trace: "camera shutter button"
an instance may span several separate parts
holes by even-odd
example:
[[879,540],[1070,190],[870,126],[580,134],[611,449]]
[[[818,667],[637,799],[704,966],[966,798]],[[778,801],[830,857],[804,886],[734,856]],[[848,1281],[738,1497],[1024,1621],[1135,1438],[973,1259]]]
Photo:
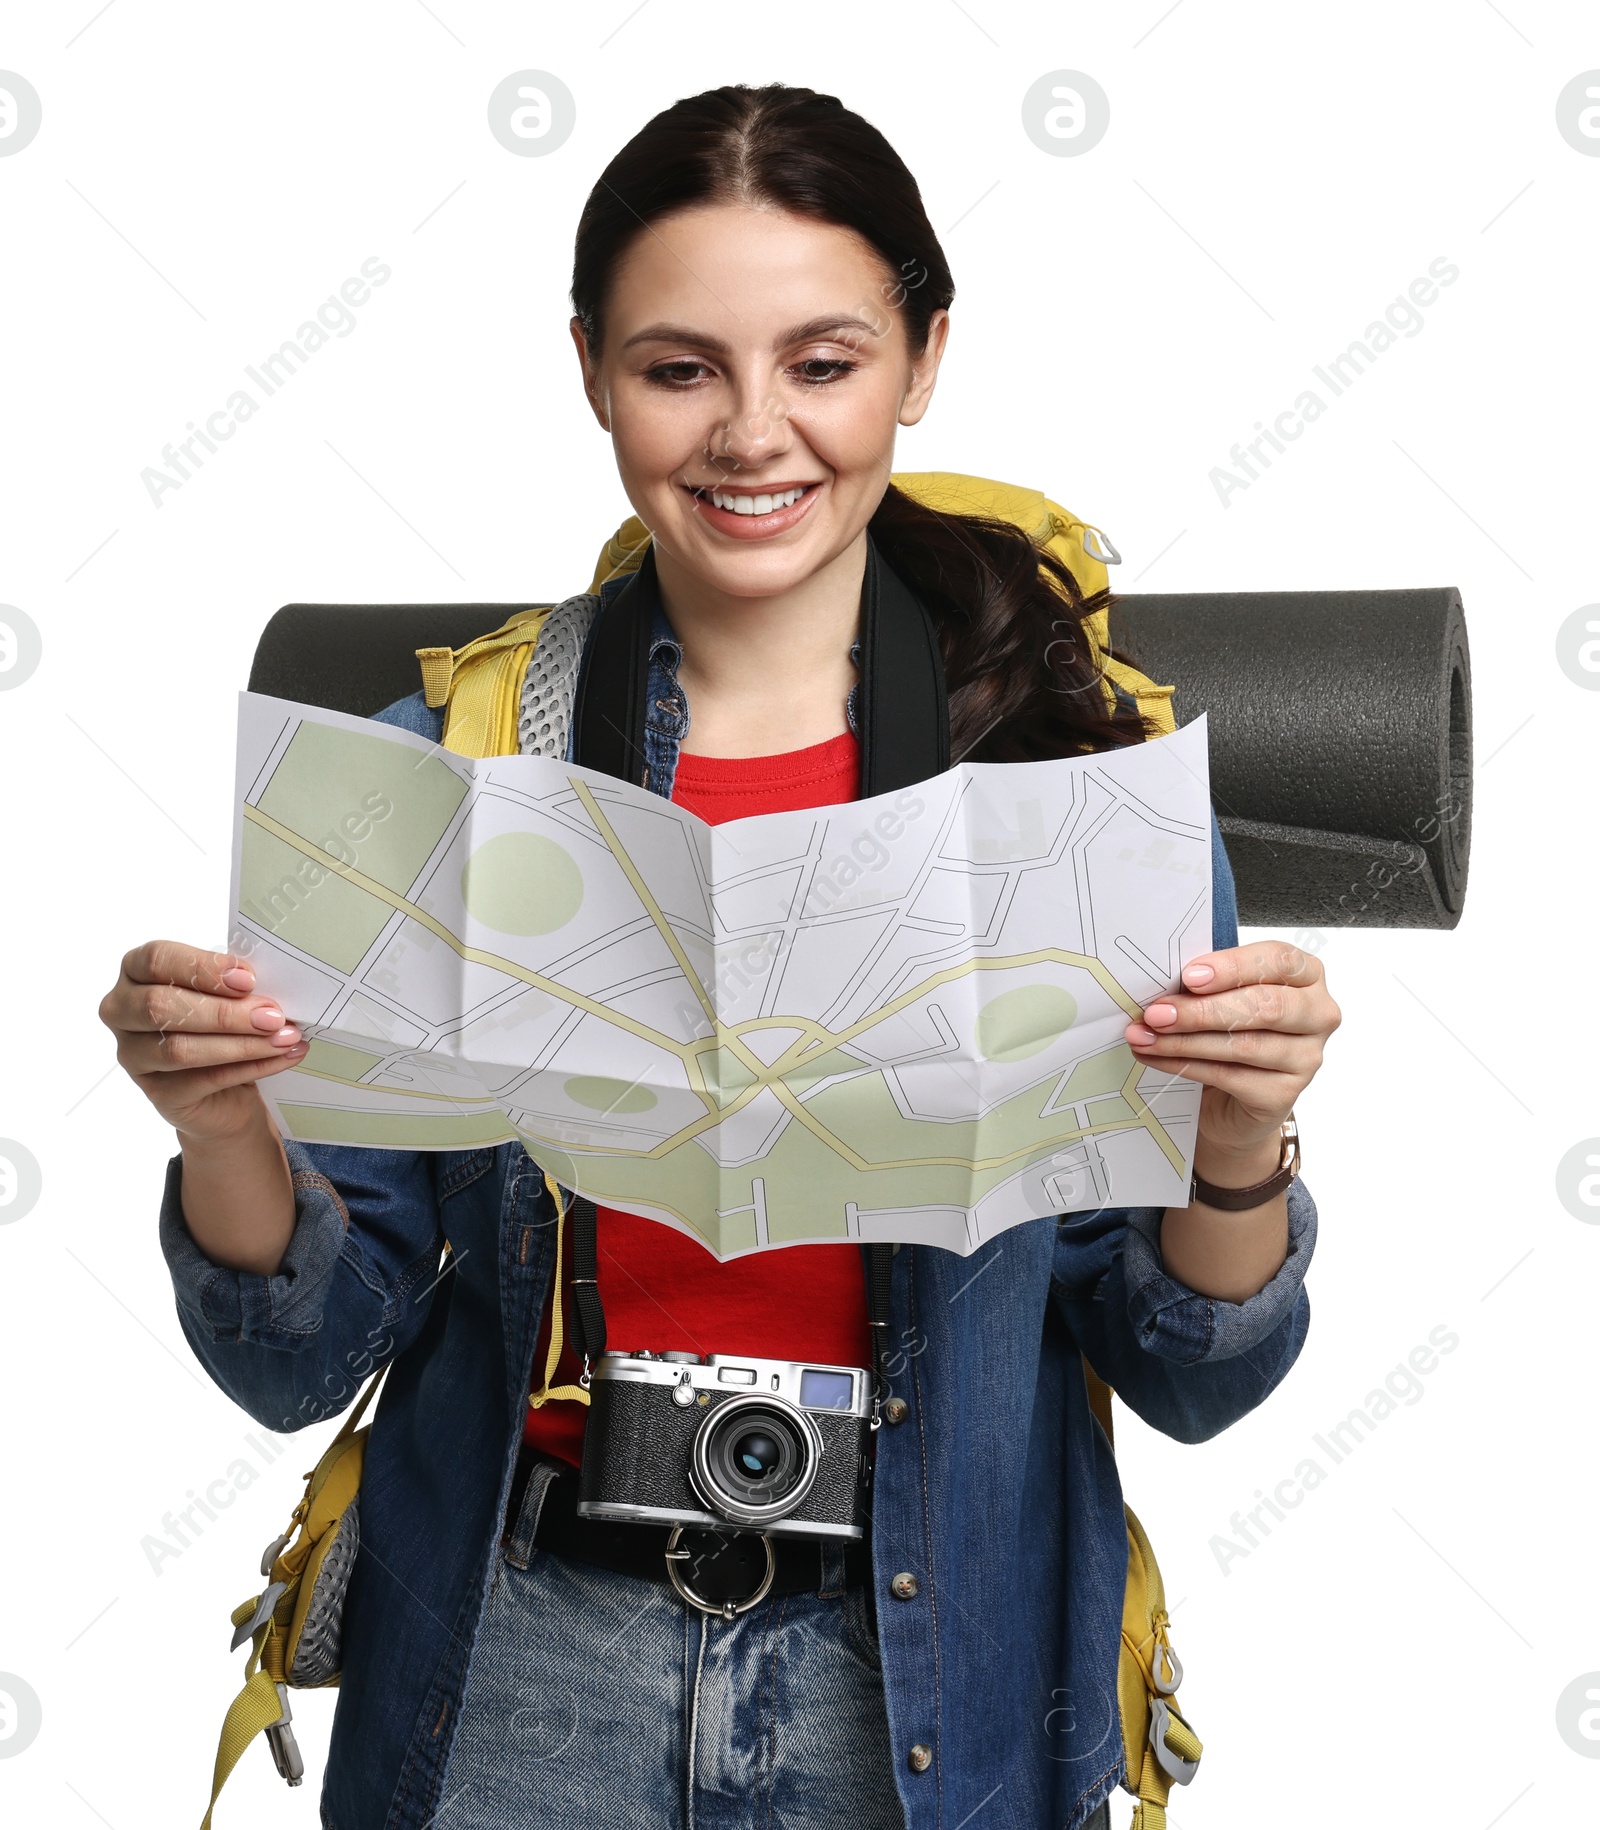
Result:
[[908,1600],[915,1598],[919,1592],[919,1584],[915,1575],[909,1572],[900,1572],[891,1579],[890,1586],[891,1592],[897,1599]]

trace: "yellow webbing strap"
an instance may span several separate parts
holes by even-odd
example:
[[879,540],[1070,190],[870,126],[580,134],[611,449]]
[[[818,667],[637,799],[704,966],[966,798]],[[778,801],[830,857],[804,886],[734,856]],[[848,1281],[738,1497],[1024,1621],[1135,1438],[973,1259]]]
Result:
[[[216,1757],[212,1793],[200,1830],[211,1830],[212,1815],[218,1796],[235,1766],[254,1737],[279,1721],[283,1712],[273,1675],[260,1663],[264,1647],[275,1626],[271,1618],[256,1631],[246,1667],[246,1682],[226,1713]],[[258,1598],[251,1598],[232,1611],[231,1620],[236,1629],[254,1612]]]
[[1164,1738],[1166,1745],[1180,1758],[1198,1764],[1203,1752],[1203,1746],[1191,1727],[1169,1707],[1169,1722]]
[[424,697],[427,706],[436,709],[447,704],[452,680],[454,664],[454,651],[446,646],[418,648],[415,652],[422,673]]
[[567,1216],[561,1188],[547,1174],[544,1181],[556,1205],[557,1219],[556,1257],[551,1304],[551,1327],[544,1376],[540,1390],[529,1394],[529,1407],[539,1409],[552,1399],[571,1399],[587,1405],[590,1401],[589,1391],[578,1385],[550,1386],[561,1354],[564,1336],[562,1274],[562,1242]]
[[1137,1801],[1130,1823],[1130,1830],[1167,1830],[1166,1803],[1170,1788],[1170,1783],[1156,1761],[1152,1750],[1147,1747],[1144,1752],[1138,1787]]

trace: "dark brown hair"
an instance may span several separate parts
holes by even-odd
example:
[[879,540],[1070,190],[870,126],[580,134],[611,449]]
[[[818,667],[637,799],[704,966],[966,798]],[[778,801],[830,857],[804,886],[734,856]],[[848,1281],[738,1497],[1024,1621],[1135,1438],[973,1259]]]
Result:
[[[955,285],[913,177],[881,132],[834,97],[774,83],[760,88],[732,84],[681,100],[651,119],[609,163],[587,200],[577,230],[571,295],[574,311],[594,351],[600,348],[604,304],[617,264],[644,227],[674,211],[720,201],[767,204],[858,232],[877,252],[889,271],[881,290],[885,308],[900,311],[913,355],[925,349],[933,311],[951,304]],[[1007,521],[928,510],[891,484],[868,526],[887,561],[924,601],[938,624],[948,684],[952,758],[993,761],[1029,760],[1137,743],[1148,731],[1130,694],[1109,705],[1084,618],[1111,602],[1108,590],[1085,597],[1071,571]]]

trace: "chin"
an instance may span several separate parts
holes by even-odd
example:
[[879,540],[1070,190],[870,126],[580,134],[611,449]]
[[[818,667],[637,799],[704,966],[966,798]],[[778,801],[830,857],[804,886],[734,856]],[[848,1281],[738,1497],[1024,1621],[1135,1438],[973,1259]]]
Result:
[[793,549],[783,552],[706,554],[702,546],[691,555],[684,554],[681,560],[709,585],[729,596],[757,598],[775,596],[799,586],[818,569],[820,562],[810,551],[802,552]]
[[734,542],[694,523],[693,515],[659,526],[655,536],[679,563],[714,587],[731,595],[766,596],[778,594],[802,583],[834,555],[825,527],[806,528],[802,540],[786,540],[781,536],[758,542]]

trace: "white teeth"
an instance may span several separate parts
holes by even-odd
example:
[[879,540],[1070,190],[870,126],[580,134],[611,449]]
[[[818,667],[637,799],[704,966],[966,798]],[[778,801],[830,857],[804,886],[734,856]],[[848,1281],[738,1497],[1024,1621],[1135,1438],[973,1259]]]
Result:
[[805,492],[802,486],[778,494],[738,495],[728,491],[714,490],[710,492],[713,504],[726,511],[744,515],[765,515],[794,504]]

